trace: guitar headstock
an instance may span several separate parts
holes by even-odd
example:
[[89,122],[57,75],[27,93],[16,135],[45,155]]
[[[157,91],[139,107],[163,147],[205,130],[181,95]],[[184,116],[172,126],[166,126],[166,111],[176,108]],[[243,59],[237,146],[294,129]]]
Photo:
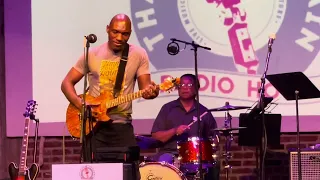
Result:
[[35,117],[34,113],[37,112],[34,110],[38,109],[35,107],[39,104],[36,104],[36,101],[32,100],[29,100],[27,104],[26,110],[24,114],[22,115],[26,118],[35,119]]
[[159,89],[163,91],[171,92],[171,91],[175,90],[175,89],[180,83],[180,79],[179,77],[173,78],[174,77],[169,77],[165,79],[164,82],[159,85]]

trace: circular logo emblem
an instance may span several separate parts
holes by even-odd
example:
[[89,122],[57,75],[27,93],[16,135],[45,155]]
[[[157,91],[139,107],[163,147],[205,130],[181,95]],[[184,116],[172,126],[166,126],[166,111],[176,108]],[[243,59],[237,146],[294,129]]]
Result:
[[[186,47],[184,51],[175,56],[169,56],[166,49],[171,37],[181,40],[189,42],[193,41],[200,45],[210,47],[211,51],[198,48],[198,65],[199,69],[246,73],[247,74],[263,74],[268,50],[268,39],[271,34],[276,34],[276,39],[273,44],[268,73],[276,73],[298,71],[304,71],[311,63],[315,58],[318,53],[320,43],[318,32],[319,24],[316,12],[320,11],[319,2],[293,0],[293,2],[287,4],[287,0],[263,0],[258,2],[251,0],[190,0],[168,1],[138,0],[134,0],[131,4],[132,19],[134,30],[140,43],[147,51],[151,62],[157,71],[167,69],[167,71],[174,68],[190,69],[194,69],[194,56],[193,51],[190,51],[191,47]],[[179,44],[180,50],[184,49],[184,44]]]
[[[243,30],[247,34],[245,38],[252,40],[252,45],[255,50],[259,50],[266,44],[266,40],[271,32],[275,33],[279,30],[280,26],[283,21],[286,10],[286,0],[280,2],[280,0],[248,1],[232,0],[222,1],[224,0],[202,0],[198,1],[178,0],[178,9],[181,22],[188,34],[196,43],[211,47],[211,52],[218,55],[231,57],[234,56],[232,49],[232,45],[230,42],[230,38],[241,38],[236,31],[232,35],[232,27],[238,24],[243,24],[242,28],[237,30]],[[263,7],[264,11],[259,11],[258,7]],[[259,19],[256,15],[260,12]]]
[[81,169],[80,173],[81,179],[84,180],[89,179],[93,179],[95,174],[93,168],[89,166],[85,166]]

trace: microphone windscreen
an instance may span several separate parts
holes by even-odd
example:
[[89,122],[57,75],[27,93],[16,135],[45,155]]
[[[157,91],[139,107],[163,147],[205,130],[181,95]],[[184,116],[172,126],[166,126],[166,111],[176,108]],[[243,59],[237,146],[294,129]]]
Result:
[[94,34],[89,34],[87,38],[87,40],[91,43],[95,43],[97,40],[97,36]]
[[170,55],[174,55],[178,54],[179,50],[179,46],[175,43],[171,42],[173,43],[168,44],[167,49],[167,50]]

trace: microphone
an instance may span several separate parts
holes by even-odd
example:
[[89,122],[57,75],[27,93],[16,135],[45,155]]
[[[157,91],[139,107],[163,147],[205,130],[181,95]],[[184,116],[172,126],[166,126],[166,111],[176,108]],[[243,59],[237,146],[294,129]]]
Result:
[[172,41],[172,42],[168,44],[167,49],[168,53],[171,55],[175,55],[179,53],[179,45],[175,42]]
[[268,47],[270,49],[276,37],[276,35],[274,34],[272,34],[269,36]]
[[95,43],[97,40],[97,36],[94,34],[88,34],[90,35],[86,36],[85,37],[89,43]]

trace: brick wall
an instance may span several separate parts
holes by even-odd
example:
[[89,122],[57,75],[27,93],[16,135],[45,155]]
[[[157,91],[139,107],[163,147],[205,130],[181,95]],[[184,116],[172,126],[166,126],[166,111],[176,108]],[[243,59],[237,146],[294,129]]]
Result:
[[[276,180],[289,180],[289,155],[287,152],[288,148],[292,148],[296,147],[296,135],[284,134],[281,137],[281,147],[276,149],[268,150],[266,157],[266,165],[265,174],[269,177],[265,179]],[[248,180],[255,179],[255,169],[256,165],[255,156],[255,148],[247,147],[241,147],[237,145],[237,137],[235,137],[235,141],[232,145],[232,151],[233,157],[231,163],[233,167],[231,171],[231,176],[230,180]],[[39,179],[47,180],[51,179],[51,165],[56,164],[63,163],[62,138],[60,137],[46,137],[44,144],[44,157],[39,176]],[[66,138],[65,143],[66,148],[65,155],[65,163],[79,163],[80,150],[79,143],[75,141],[70,138]],[[320,142],[320,134],[301,134],[301,147],[304,148],[315,144]],[[34,142],[30,139],[29,147],[28,156],[29,161],[32,161]],[[220,144],[220,150],[223,151],[224,140],[221,137]],[[223,170],[221,170],[221,178],[225,175]],[[142,153],[151,153],[149,151]]]

